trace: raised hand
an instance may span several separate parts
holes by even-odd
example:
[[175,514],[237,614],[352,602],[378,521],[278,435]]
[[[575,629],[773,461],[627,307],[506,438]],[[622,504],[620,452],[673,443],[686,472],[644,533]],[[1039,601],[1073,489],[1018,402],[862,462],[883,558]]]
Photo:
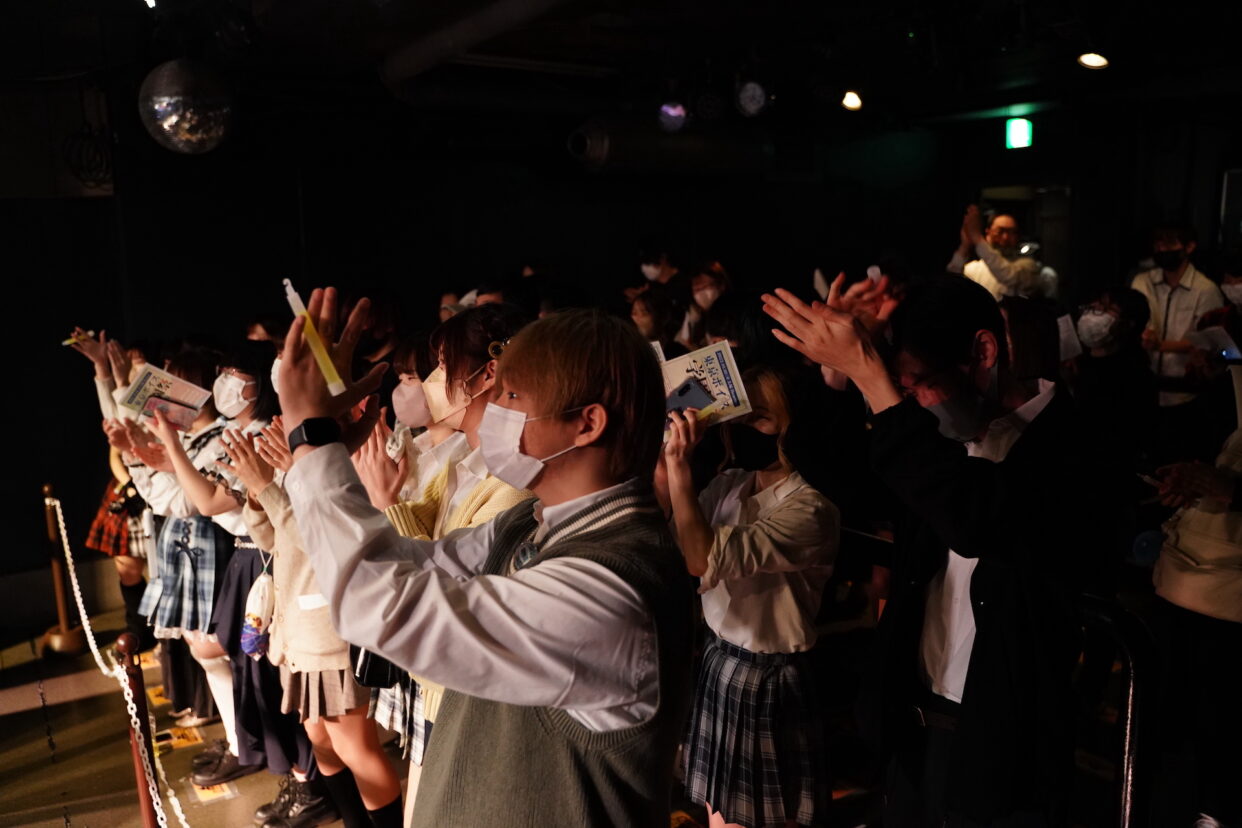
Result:
[[683,466],[687,468],[694,450],[703,437],[705,430],[698,418],[698,409],[688,408],[684,412],[672,411],[668,413],[669,428],[663,454],[670,473],[677,473],[673,470]]
[[107,356],[113,378],[117,388],[128,386],[132,362],[128,354],[116,339],[107,342]]
[[405,452],[395,463],[387,453],[387,430],[381,418],[373,427],[370,436],[352,456],[353,463],[373,505],[378,509],[385,509],[399,502],[401,490],[408,476],[408,459]]
[[306,318],[301,316],[295,319],[286,337],[280,371],[280,400],[286,427],[291,432],[306,419],[313,417],[332,417],[341,422],[345,444],[362,444],[379,414],[377,402],[369,401],[363,418],[353,422],[348,416],[351,408],[369,397],[378,388],[387,363],[378,364],[357,382],[352,379],[350,368],[354,351],[367,320],[370,303],[364,297],[355,305],[340,336],[336,336],[337,295],[334,288],[313,290],[307,310],[347,390],[338,396],[332,395],[310,349],[304,332]]
[[69,347],[88,358],[95,366],[97,378],[106,379],[110,370],[108,361],[106,331],[100,331],[97,338],[93,338],[84,329],[75,326],[72,332],[72,336],[76,341]]
[[262,459],[252,442],[252,438],[236,430],[231,430],[226,433],[228,440],[222,441],[224,450],[230,462],[213,461],[214,465],[224,471],[232,472],[251,494],[256,495],[269,485],[274,478],[274,468]]
[[773,329],[772,333],[780,341],[819,365],[841,372],[854,382],[866,396],[873,411],[877,413],[900,402],[900,397],[874,347],[870,334],[859,320],[848,314],[820,304],[808,305],[787,290],[777,289],[776,294],[763,294],[764,311],[786,329]]
[[962,226],[964,235],[972,247],[980,242],[984,240],[982,215],[978,206],[972,204],[967,209],[964,217]]
[[255,447],[259,455],[263,460],[274,468],[287,472],[292,465],[292,457],[288,447],[287,438],[283,428],[283,422],[281,416],[275,416],[269,425],[261,431],[260,438],[255,443]]
[[[889,277],[884,275],[876,282],[867,279],[856,282],[843,292],[846,276],[842,271],[829,287],[828,294],[824,301],[824,305],[832,310],[851,314],[860,321],[869,332],[874,333],[883,328],[889,318],[899,303],[888,293]],[[818,310],[820,305],[816,302],[811,308]]]

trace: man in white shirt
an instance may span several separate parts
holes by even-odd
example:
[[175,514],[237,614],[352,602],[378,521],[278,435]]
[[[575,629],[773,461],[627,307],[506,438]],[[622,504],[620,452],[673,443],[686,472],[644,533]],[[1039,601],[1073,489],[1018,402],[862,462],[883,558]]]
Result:
[[[301,318],[291,328],[282,364],[280,396],[296,462],[285,480],[306,549],[341,636],[447,688],[414,809],[419,824],[520,824],[645,825],[667,820],[674,754],[688,699],[690,597],[681,557],[649,489],[665,420],[659,366],[648,344],[625,322],[596,312],[570,311],[541,320],[512,339],[500,360],[498,394],[480,426],[481,449],[492,474],[537,496],[478,528],[459,530],[434,543],[402,538],[372,506],[341,443],[359,443],[366,422],[341,428],[334,423],[379,384],[376,370],[332,398],[305,343]],[[314,292],[309,308],[325,340],[332,341],[335,291]],[[334,350],[338,370],[345,374],[362,319],[355,311]]]
[[1042,267],[1034,257],[1019,254],[1019,228],[1015,217],[1005,214],[995,215],[984,230],[982,214],[976,205],[971,205],[965,214],[960,232],[960,244],[946,268],[949,272],[961,274],[986,288],[997,301],[1006,296],[1032,297],[1037,296],[1054,297],[1056,292],[1056,273],[1049,268]]

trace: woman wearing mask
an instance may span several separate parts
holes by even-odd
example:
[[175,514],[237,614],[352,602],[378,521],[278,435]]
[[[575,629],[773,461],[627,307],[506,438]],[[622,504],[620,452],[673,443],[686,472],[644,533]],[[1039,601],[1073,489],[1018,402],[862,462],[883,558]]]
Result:
[[[447,465],[459,461],[469,450],[465,436],[443,420],[450,414],[443,370],[438,367],[436,358],[428,359],[430,335],[423,331],[405,342],[394,354],[393,368],[399,380],[392,393],[392,413],[395,419],[395,428],[386,438],[387,451],[392,460],[406,476],[394,502],[419,500],[430,481]],[[380,420],[382,430],[387,417]]]
[[670,513],[689,574],[699,577],[704,619],[709,629],[698,679],[685,753],[686,795],[722,815],[724,821],[750,827],[824,824],[832,794],[824,761],[819,703],[807,654],[816,642],[815,619],[837,550],[839,523],[838,508],[805,481],[796,468],[803,455],[790,430],[815,411],[797,405],[796,380],[774,368],[755,368],[745,378],[754,412],[742,423],[729,424],[731,454],[737,467],[722,473],[698,496],[690,472],[691,455],[703,432],[694,411],[672,412],[661,472],[657,470],[657,491]]
[[[233,536],[235,550],[220,581],[219,594],[212,610],[209,640],[201,642],[197,656],[230,671],[233,727],[236,732],[236,755],[221,754],[216,761],[198,769],[192,778],[196,785],[211,786],[236,777],[240,769],[266,766],[271,773],[309,772],[312,758],[310,742],[294,716],[281,713],[281,678],[277,667],[243,648],[242,631],[250,589],[259,575],[270,569],[271,556],[261,551],[251,538],[241,510],[246,498],[245,486],[229,468],[224,444],[214,446],[214,454],[206,464],[199,464],[184,451],[171,424],[157,412],[154,431],[166,448],[167,458],[179,486],[200,514],[209,517]],[[270,380],[275,349],[270,342],[244,341],[222,360],[220,371],[213,385],[213,400],[228,434],[222,438],[232,443],[258,435],[278,412],[278,398]],[[217,705],[225,712],[217,693]]]
[[1139,293],[1126,287],[1105,292],[1083,308],[1076,327],[1084,352],[1075,361],[1070,386],[1081,413],[1101,437],[1113,443],[1113,448],[1128,460],[1133,469],[1143,468],[1150,445],[1158,401],[1156,378],[1141,343],[1142,332],[1148,324],[1150,311],[1146,299]]
[[296,771],[285,777],[276,800],[256,810],[255,820],[268,828],[307,828],[342,817],[347,828],[401,826],[400,782],[380,744],[375,723],[368,718],[370,692],[356,682],[350,667],[349,648],[332,626],[328,601],[319,591],[314,572],[304,553],[282,478],[292,462],[279,416],[253,440],[237,439],[227,449],[231,465],[248,492],[244,516],[256,544],[271,553],[274,604],[267,658],[279,669],[282,690],[281,713],[297,715],[312,743],[321,785]]
[[713,261],[699,267],[691,281],[692,301],[676,340],[692,350],[706,345],[706,314],[719,298],[729,291],[731,282],[721,262]]
[[[439,371],[445,379],[447,411],[438,413],[440,391],[432,377],[423,384],[427,403],[426,417],[434,423],[447,425],[463,435],[468,452],[456,461],[444,465],[428,483],[417,501],[398,502],[393,495],[404,475],[384,451],[385,435],[380,426],[355,459],[356,467],[374,506],[384,511],[396,529],[405,537],[436,540],[455,530],[483,525],[500,513],[531,497],[488,473],[480,445],[479,426],[495,385],[497,361],[507,343],[527,322],[520,310],[510,305],[494,304],[469,309],[441,324],[433,334],[432,345],[440,355]],[[382,724],[399,716],[404,720],[392,722],[405,739],[404,747],[411,760],[410,781],[407,791],[407,809],[412,809],[426,745],[445,688],[414,676],[416,687],[402,686],[378,693],[375,718]]]
[[[175,432],[162,444],[154,442],[149,434],[132,421],[112,420],[106,425],[111,443],[122,450],[125,464],[138,491],[157,515],[166,518],[157,540],[155,575],[148,583],[139,610],[150,621],[157,639],[184,641],[205,674],[207,687],[224,725],[226,742],[215,742],[195,758],[195,770],[206,769],[234,778],[259,769],[239,762],[240,749],[236,733],[232,677],[227,658],[210,633],[210,625],[233,550],[233,533],[203,513],[188,492],[181,486],[169,455],[173,450],[199,474],[224,454],[220,442],[226,424],[210,399],[186,432]],[[203,388],[210,385],[220,358],[218,352],[188,347],[171,358],[166,367],[169,373]],[[200,716],[207,706],[199,698],[191,706]],[[169,672],[179,676],[188,672],[171,663]]]

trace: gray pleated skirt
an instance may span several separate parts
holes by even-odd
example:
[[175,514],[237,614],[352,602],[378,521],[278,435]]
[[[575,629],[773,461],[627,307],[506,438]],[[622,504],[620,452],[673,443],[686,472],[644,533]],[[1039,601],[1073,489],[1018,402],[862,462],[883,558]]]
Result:
[[283,690],[282,713],[296,712],[302,722],[315,721],[322,717],[331,717],[343,715],[351,710],[367,706],[370,701],[370,690],[358,684],[349,669],[323,671],[291,672],[286,664],[281,664],[280,669],[281,683]]

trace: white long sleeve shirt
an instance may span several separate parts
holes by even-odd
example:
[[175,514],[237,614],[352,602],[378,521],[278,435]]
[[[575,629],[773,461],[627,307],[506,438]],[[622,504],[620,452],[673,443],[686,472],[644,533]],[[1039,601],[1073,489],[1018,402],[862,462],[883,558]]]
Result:
[[[973,250],[979,258],[969,262],[960,250],[955,251],[946,269],[951,272],[960,273],[986,288],[998,301],[1005,296],[1018,296],[1027,297],[1039,295],[1044,292],[1047,280],[1044,271],[1036,260],[1028,256],[1023,256],[1010,260],[985,241],[979,241]],[[1055,283],[1055,273],[1051,276]]]
[[[1134,276],[1131,287],[1147,297],[1151,315],[1148,327],[1163,341],[1181,340],[1197,329],[1200,319],[1208,312],[1224,306],[1225,302],[1223,295],[1215,283],[1198,271],[1192,264],[1188,264],[1176,288],[1169,285],[1160,267]],[[1152,354],[1152,366],[1158,377],[1174,378],[1185,376],[1189,354],[1156,352]],[[1162,406],[1177,405],[1195,399],[1193,394],[1177,392],[1161,392],[1159,401]]]
[[[654,622],[635,589],[601,564],[575,558],[550,559],[505,576],[479,574],[490,554],[495,524],[454,531],[438,541],[418,541],[400,536],[381,511],[374,510],[342,444],[331,444],[299,458],[286,477],[286,489],[321,591],[330,602],[333,622],[344,639],[378,653],[408,671],[459,692],[504,703],[560,708],[590,730],[601,732],[640,724],[654,715],[658,701],[658,671]],[[608,489],[535,512],[543,525],[553,525],[608,495]]]

